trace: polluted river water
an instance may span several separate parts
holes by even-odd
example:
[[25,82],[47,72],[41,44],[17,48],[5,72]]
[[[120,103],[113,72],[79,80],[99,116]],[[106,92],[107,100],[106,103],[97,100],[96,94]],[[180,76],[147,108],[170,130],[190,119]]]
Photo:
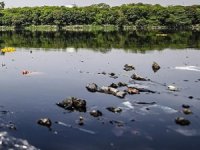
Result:
[[[127,150],[138,149],[144,150],[157,149],[180,149],[184,150],[189,149],[195,149],[200,146],[199,142],[200,136],[200,109],[200,95],[199,91],[200,87],[200,63],[199,59],[200,53],[198,46],[199,40],[184,47],[170,45],[169,37],[163,37],[154,41],[149,45],[149,49],[145,46],[145,51],[141,50],[143,46],[134,47],[135,51],[131,49],[131,42],[126,45],[120,46],[114,46],[116,41],[105,43],[106,41],[102,40],[106,46],[99,41],[90,45],[86,38],[93,41],[94,35],[85,35],[81,33],[83,39],[79,39],[79,43],[74,43],[65,38],[60,38],[63,34],[59,36],[46,35],[41,37],[42,33],[36,33],[37,37],[33,36],[32,33],[20,34],[22,33],[1,33],[1,45],[15,47],[16,51],[5,53],[0,56],[0,61],[1,65],[0,70],[0,125],[1,129],[0,134],[0,149],[46,149],[50,150],[59,149],[75,149],[98,150],[102,149],[109,150],[116,150],[123,149]],[[152,65],[155,61],[161,68],[156,71],[152,70]],[[132,77],[134,73],[143,78],[147,81],[142,81]],[[161,40],[165,43],[169,43],[170,46],[165,45],[160,49],[158,44]],[[92,91],[86,88],[87,84],[94,88],[96,84],[97,90]],[[123,97],[117,96],[116,92],[126,92]],[[27,34],[34,40],[24,41]],[[124,70],[125,65],[131,68]],[[73,39],[77,39],[71,35]]]

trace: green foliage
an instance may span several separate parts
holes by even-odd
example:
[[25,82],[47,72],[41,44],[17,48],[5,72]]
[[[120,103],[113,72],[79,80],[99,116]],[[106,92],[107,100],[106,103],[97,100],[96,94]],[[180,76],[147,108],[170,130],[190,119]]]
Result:
[[89,6],[85,7],[77,7],[69,8],[62,6],[61,7],[55,6],[31,7],[17,8],[5,9],[1,9],[4,8],[3,2],[0,2],[0,19],[0,26],[14,26],[19,27],[35,25],[55,25],[60,28],[67,25],[113,25],[117,26],[121,28],[125,26],[135,26],[139,29],[144,29],[148,27],[155,26],[164,26],[168,28],[182,28],[189,27],[193,25],[200,24],[200,6],[196,5],[192,6],[171,6],[165,7],[158,5],[152,5],[139,3],[137,4],[131,4],[114,7],[110,7],[109,5],[102,3]]

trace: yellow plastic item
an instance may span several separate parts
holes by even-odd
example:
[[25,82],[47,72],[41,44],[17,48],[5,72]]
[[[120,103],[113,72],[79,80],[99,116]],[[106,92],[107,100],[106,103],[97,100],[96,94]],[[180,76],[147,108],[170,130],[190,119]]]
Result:
[[12,47],[6,47],[2,49],[1,48],[1,52],[5,53],[8,52],[12,52],[16,51],[16,49]]

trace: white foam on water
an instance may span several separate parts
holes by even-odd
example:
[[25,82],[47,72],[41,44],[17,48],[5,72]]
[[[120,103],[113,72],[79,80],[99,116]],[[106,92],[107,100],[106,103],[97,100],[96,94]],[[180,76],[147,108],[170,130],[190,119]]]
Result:
[[171,126],[167,127],[174,131],[182,135],[190,137],[195,136],[200,136],[200,130],[192,129],[186,129],[178,127]]
[[35,147],[29,144],[27,140],[19,139],[13,137],[7,134],[9,133],[6,132],[0,132],[0,149],[8,149],[12,150],[10,149],[17,150],[40,150]]
[[180,70],[194,71],[200,72],[200,67],[194,66],[178,66],[174,68]]

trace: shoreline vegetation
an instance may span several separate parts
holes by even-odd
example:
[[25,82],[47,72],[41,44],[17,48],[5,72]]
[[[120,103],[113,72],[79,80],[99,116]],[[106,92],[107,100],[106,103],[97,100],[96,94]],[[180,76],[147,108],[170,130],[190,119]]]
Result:
[[125,31],[146,30],[200,30],[200,5],[186,6],[167,6],[144,4],[140,3],[136,4],[125,4],[120,6],[116,6],[112,7],[103,3],[82,7],[75,7],[77,6],[71,8],[63,6],[49,6],[33,7],[11,8],[0,8],[0,31],[22,30],[39,31],[57,31],[61,30],[72,31],[114,31],[125,30]]

